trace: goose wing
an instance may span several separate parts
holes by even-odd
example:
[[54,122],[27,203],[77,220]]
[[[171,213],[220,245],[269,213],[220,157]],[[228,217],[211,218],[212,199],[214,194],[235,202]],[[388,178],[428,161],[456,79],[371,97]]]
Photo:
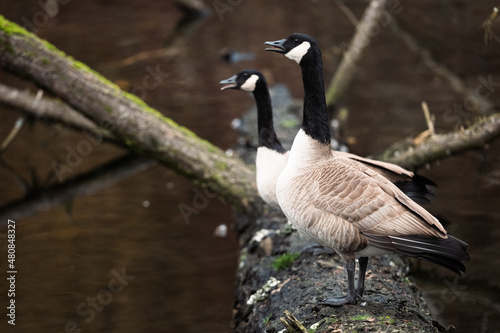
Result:
[[397,165],[392,163],[365,158],[351,153],[344,152],[338,151],[334,151],[334,155],[338,155],[337,156],[351,159],[379,169],[383,173],[389,177],[398,177],[396,178],[390,179],[391,181],[396,180],[405,180],[414,176],[414,173],[401,167]]
[[333,155],[343,158],[346,158],[357,162],[364,167],[373,170],[386,178],[393,183],[409,197],[416,202],[420,204],[429,204],[431,198],[435,197],[435,193],[429,186],[437,186],[434,182],[427,178],[413,173],[395,164],[361,157],[357,155],[345,152],[333,151]]
[[333,157],[315,169],[311,175],[315,180],[313,185],[316,190],[314,205],[322,211],[339,217],[351,223],[363,234],[367,234],[383,236],[395,236],[418,235],[444,238],[448,237],[446,231],[437,219],[408,197],[386,178],[371,169],[351,160]]

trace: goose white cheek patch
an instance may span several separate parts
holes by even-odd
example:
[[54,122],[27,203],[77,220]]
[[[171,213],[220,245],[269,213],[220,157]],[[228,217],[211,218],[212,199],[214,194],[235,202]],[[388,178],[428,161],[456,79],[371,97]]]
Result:
[[253,74],[241,85],[240,89],[246,91],[252,92],[255,90],[256,84],[256,83],[259,78],[257,75]]
[[299,64],[302,58],[308,51],[310,47],[310,43],[306,41],[294,48],[284,55],[289,59],[293,60]]

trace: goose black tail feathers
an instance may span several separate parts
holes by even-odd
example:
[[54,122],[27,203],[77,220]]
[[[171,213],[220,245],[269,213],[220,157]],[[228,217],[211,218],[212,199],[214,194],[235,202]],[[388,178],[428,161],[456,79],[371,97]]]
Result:
[[448,234],[448,238],[444,239],[442,238],[419,236],[379,236],[363,234],[368,240],[370,245],[383,249],[388,250],[407,256],[416,258],[434,263],[448,269],[461,276],[461,273],[467,271],[463,262],[471,260],[467,251],[468,244],[457,238]]
[[431,203],[430,199],[435,197],[435,192],[429,186],[437,187],[437,185],[431,180],[423,176],[417,175],[415,174],[411,179],[411,181],[399,181],[394,184],[409,197],[414,201],[420,204],[429,204]]

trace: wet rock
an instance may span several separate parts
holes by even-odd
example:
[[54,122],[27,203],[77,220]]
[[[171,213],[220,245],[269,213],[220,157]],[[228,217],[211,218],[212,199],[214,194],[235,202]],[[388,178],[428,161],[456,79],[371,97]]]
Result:
[[258,247],[257,252],[260,256],[270,256],[272,252],[273,248],[273,243],[271,238],[267,237],[260,242]]

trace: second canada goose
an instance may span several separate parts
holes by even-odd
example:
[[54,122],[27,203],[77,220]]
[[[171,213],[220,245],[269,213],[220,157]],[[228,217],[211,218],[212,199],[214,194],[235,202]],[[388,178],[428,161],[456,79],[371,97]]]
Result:
[[242,71],[228,79],[219,82],[225,85],[220,89],[239,89],[253,93],[257,108],[258,134],[258,145],[256,157],[256,181],[259,194],[265,202],[275,207],[279,207],[276,197],[276,182],[278,177],[288,161],[288,151],[284,149],[274,130],[273,120],[272,105],[267,83],[265,78],[260,72],[250,69]]
[[[396,186],[378,173],[360,167],[355,161],[341,158],[330,152],[330,135],[325,98],[321,52],[315,40],[306,34],[292,34],[288,38],[264,44],[272,47],[265,49],[277,52],[298,63],[301,68],[304,90],[303,122],[294,140],[287,165],[278,179],[276,191],[278,202],[283,212],[298,230],[319,244],[333,249],[345,260],[348,279],[348,289],[345,297],[327,299],[322,304],[336,306],[347,304],[355,304],[364,291],[364,277],[369,256],[393,252],[436,263],[460,275],[465,269],[463,262],[469,260],[466,243],[448,234],[439,221],[422,207],[411,200]],[[355,258],[359,258],[360,269],[357,289],[354,282]]]
[[[237,89],[253,93],[257,108],[258,134],[258,145],[256,157],[257,185],[259,194],[265,202],[274,207],[279,208],[276,196],[276,183],[278,178],[288,161],[289,151],[284,149],[274,130],[272,104],[266,79],[262,73],[253,69],[245,69],[228,79],[219,82],[224,85],[220,90]],[[350,159],[359,163],[362,168],[370,169],[380,174],[398,186],[408,196],[418,203],[429,203],[429,198],[435,194],[427,185],[436,185],[431,181],[424,177],[416,175],[409,171],[394,164],[370,159],[344,152],[332,151],[337,156]]]

